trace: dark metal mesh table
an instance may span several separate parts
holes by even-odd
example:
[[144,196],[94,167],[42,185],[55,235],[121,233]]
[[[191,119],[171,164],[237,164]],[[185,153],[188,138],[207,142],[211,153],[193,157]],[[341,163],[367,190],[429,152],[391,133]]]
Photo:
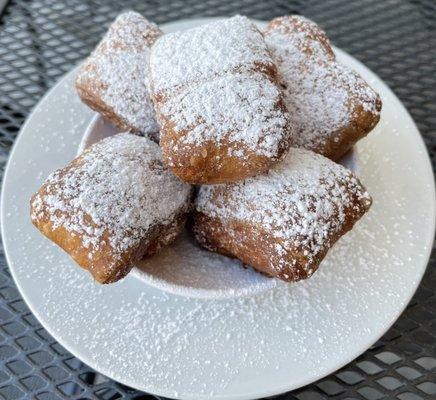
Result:
[[[360,59],[383,79],[403,101],[419,126],[431,155],[434,168],[436,164],[436,2],[429,0],[349,1],[345,0],[319,1],[266,1],[256,0],[226,1],[215,0],[197,1],[169,1],[161,4],[158,0],[117,2],[113,1],[79,0],[65,1],[39,0],[35,1],[13,0],[7,4],[0,19],[0,160],[2,173],[10,149],[20,127],[32,108],[57,79],[88,54],[110,22],[123,9],[135,9],[158,23],[184,18],[225,15],[239,13],[260,19],[267,19],[287,13],[303,14],[322,24],[336,45]],[[327,398],[376,400],[383,398],[396,398],[402,400],[436,399],[436,254],[434,250],[427,272],[419,289],[405,312],[390,331],[366,353],[333,375],[302,389],[279,397],[306,400]],[[97,373],[76,359],[52,339],[31,313],[21,298],[10,276],[3,254],[0,254],[0,397],[11,399],[31,397],[41,400],[65,398],[92,398],[105,399],[153,397],[118,384]]]

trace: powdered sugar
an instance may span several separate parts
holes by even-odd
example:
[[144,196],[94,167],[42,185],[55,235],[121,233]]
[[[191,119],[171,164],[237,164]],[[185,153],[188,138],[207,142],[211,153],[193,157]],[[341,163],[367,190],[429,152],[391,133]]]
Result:
[[187,89],[165,102],[161,109],[162,113],[168,117],[168,122],[176,132],[188,132],[180,138],[179,145],[191,145],[198,146],[207,141],[212,141],[218,148],[224,142],[232,153],[228,155],[243,156],[240,144],[256,153],[271,157],[276,156],[287,124],[287,120],[282,109],[278,108],[279,88],[262,74],[256,73],[249,75],[238,74],[222,76]]
[[146,138],[126,133],[121,134],[105,139],[94,145],[66,168],[56,171],[47,180],[44,191],[36,196],[33,202],[32,219],[37,220],[48,214],[54,229],[61,226],[73,234],[81,234],[84,247],[88,247],[90,252],[100,247],[103,243],[107,233],[109,242],[115,254],[120,254],[138,244],[154,225],[169,223],[177,213],[187,209],[190,193],[190,187],[171,174],[162,164],[160,148],[155,143]]
[[347,67],[337,63],[328,39],[323,31],[313,22],[303,17],[293,16],[276,19],[271,23],[264,36],[272,56],[276,62],[284,90],[285,103],[290,113],[294,129],[293,144],[317,151],[329,141],[337,139],[338,131],[344,128],[357,117],[357,113],[363,110],[378,116],[380,110],[377,107],[377,95],[361,77]]
[[102,101],[113,110],[126,125],[137,131],[144,133],[154,133],[158,131],[154,110],[148,91],[148,65],[151,45],[161,33],[158,27],[135,12],[127,12],[120,15],[111,26],[107,34],[87,60],[78,75],[77,82],[93,82],[93,90],[98,89]]
[[209,80],[215,76],[225,74],[237,70],[257,70],[260,66],[273,67],[273,63],[261,34],[252,22],[244,16],[236,16],[231,18],[224,19],[200,26],[189,30],[168,34],[157,40],[152,49],[150,60],[153,88],[153,92],[160,92],[196,82]]
[[305,250],[305,254],[310,261],[321,252],[331,236],[340,231],[347,222],[346,214],[354,211],[358,214],[370,206],[371,200],[369,195],[354,176],[346,169],[322,156],[303,149],[292,149],[285,159],[266,174],[257,176],[231,185],[205,186],[201,187],[196,201],[196,209],[209,216],[219,218],[225,221],[232,219],[258,224],[273,236],[280,239],[280,247],[277,251],[291,250],[296,246]]

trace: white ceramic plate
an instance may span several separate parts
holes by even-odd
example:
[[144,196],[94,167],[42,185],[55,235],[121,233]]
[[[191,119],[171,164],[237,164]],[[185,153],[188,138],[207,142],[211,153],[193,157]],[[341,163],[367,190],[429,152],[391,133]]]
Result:
[[[331,251],[318,272],[309,280],[295,284],[283,284],[257,295],[223,300],[192,299],[159,291],[131,275],[117,284],[102,286],[94,283],[87,273],[77,268],[67,255],[41,236],[30,224],[28,200],[48,174],[74,157],[83,134],[94,114],[80,103],[73,90],[73,72],[67,75],[44,98],[31,115],[16,142],[5,174],[2,197],[2,232],[9,265],[18,287],[31,310],[51,334],[66,348],[93,368],[122,383],[154,394],[185,399],[250,399],[276,394],[302,386],[333,372],[363,352],[383,334],[398,317],[414,293],[426,267],[432,243],[435,224],[435,193],[431,165],[417,128],[400,102],[382,81],[355,59],[338,50],[340,60],[360,73],[381,95],[384,104],[381,121],[375,131],[357,145],[360,176],[374,198],[372,210]],[[193,26],[205,20],[191,20],[164,26],[167,31]]]

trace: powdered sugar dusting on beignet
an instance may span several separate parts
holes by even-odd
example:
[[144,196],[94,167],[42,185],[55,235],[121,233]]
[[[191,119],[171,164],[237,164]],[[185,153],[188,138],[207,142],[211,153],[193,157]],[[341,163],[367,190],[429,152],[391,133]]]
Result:
[[236,16],[228,19],[223,19],[188,30],[165,35],[158,39],[152,48],[150,60],[150,66],[152,75],[153,91],[158,93],[197,82],[208,80],[215,76],[236,71],[256,70],[263,67],[276,69],[260,32],[248,18],[243,16]]
[[[365,112],[372,115],[376,122],[380,113],[380,101],[378,96],[362,78],[353,71],[337,62],[329,41],[323,30],[318,27],[315,23],[301,16],[278,17],[270,23],[264,34],[269,49],[277,65],[278,71],[284,91],[285,103],[289,111],[294,130],[293,144],[325,154],[323,150],[329,141],[341,141],[340,131],[356,121],[360,113]],[[372,124],[368,124],[367,130],[373,128]]]
[[191,187],[182,182],[164,167],[159,146],[147,138],[126,133],[122,133],[103,140],[92,146],[66,167],[55,172],[48,177],[43,192],[39,191],[32,201],[32,219],[35,221],[48,216],[54,228],[61,227],[74,234],[81,235],[83,244],[91,252],[100,248],[107,236],[113,253],[119,255],[138,244],[156,224],[170,224],[176,215],[188,210]]
[[279,104],[280,92],[277,86],[262,74],[254,73],[249,75],[243,74],[235,74],[222,76],[187,89],[168,99],[161,108],[161,113],[168,117],[164,124],[170,124],[175,132],[183,133],[177,145],[182,146],[198,146],[210,140],[218,147],[224,144],[229,148],[230,155],[238,155],[243,156],[243,149],[248,148],[254,153],[273,158],[278,154],[284,131],[288,122],[285,114]]
[[76,83],[80,92],[80,87],[88,87],[87,91],[95,91],[99,101],[104,102],[107,107],[112,108],[117,117],[123,121],[124,129],[131,128],[136,131],[146,134],[159,132],[153,105],[148,92],[150,47],[162,33],[156,25],[135,12],[129,11],[120,15],[110,27],[107,33],[100,43],[85,62],[78,75]]
[[271,169],[268,173],[247,179],[243,181],[228,185],[202,186],[196,200],[196,210],[210,217],[225,221],[238,221],[244,224],[255,225],[266,234],[279,240],[277,252],[292,252],[297,249],[304,254],[307,262],[304,266],[308,275],[314,272],[314,263],[318,255],[331,245],[330,241],[348,224],[359,218],[371,205],[371,197],[354,175],[350,171],[322,156],[304,149],[292,148],[284,160]]

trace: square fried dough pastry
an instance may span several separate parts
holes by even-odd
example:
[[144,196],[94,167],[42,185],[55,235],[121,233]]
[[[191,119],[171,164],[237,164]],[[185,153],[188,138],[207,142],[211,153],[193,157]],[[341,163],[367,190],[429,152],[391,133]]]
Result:
[[316,270],[329,249],[344,234],[352,228],[355,223],[370,208],[371,198],[359,181],[349,170],[320,155],[305,149],[292,148],[284,160],[267,173],[232,184],[201,187],[195,202],[193,230],[197,240],[206,249],[237,258],[264,274],[287,281],[296,281],[310,277]]
[[379,121],[381,108],[381,99],[358,74],[337,62],[329,40],[323,30],[315,23],[301,16],[282,16],[271,21],[264,32],[264,36],[274,60],[277,64],[286,105],[289,112],[293,127],[292,145],[308,149],[337,161],[360,139],[368,134]]
[[159,129],[155,117],[154,108],[150,98],[147,86],[149,77],[149,59],[150,47],[162,33],[159,28],[136,12],[129,11],[119,15],[99,44],[85,61],[76,78],[76,89],[82,101],[116,125],[122,131],[130,130],[134,132],[149,135],[153,138],[157,138]]
[[282,157],[289,147],[289,125],[281,91],[278,86],[275,65],[271,58],[262,35],[246,17],[236,16],[188,30],[162,36],[152,47],[150,60],[151,92],[161,129],[161,145],[165,161],[180,178],[187,182],[201,184],[212,184],[237,181],[267,170]]
[[174,239],[183,227],[190,204],[191,188],[172,174],[163,164],[159,146],[148,138],[126,133],[121,133],[98,142],[92,146],[65,167],[54,172],[31,199],[31,218],[34,225],[46,236],[66,251],[80,266],[89,271],[99,283],[109,283],[119,280],[130,271],[134,263],[143,257],[154,253]]

